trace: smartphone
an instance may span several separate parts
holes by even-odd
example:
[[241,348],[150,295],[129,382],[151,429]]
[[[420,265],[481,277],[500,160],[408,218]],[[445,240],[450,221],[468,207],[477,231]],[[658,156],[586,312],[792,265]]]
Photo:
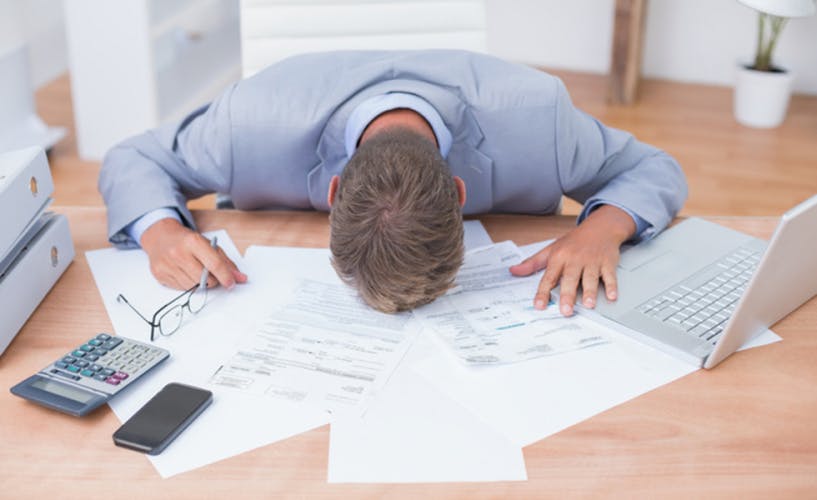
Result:
[[179,383],[169,383],[142,407],[112,435],[115,445],[153,455],[159,455],[212,401],[212,392]]

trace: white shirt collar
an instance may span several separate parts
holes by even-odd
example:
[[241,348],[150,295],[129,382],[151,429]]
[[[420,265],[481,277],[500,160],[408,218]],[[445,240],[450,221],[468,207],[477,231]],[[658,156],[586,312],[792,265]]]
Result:
[[410,109],[421,115],[430,125],[435,135],[442,156],[446,158],[452,144],[452,136],[436,109],[425,100],[418,96],[413,94],[398,92],[392,92],[371,97],[357,106],[348,119],[345,130],[345,147],[348,159],[355,151],[360,137],[369,123],[382,113],[395,109]]

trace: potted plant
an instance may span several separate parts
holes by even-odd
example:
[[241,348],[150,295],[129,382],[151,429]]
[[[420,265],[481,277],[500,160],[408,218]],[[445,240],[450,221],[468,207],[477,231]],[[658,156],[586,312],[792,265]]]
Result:
[[772,128],[780,125],[784,120],[790,96],[793,76],[791,72],[774,64],[773,55],[777,42],[788,19],[794,17],[804,17],[814,14],[817,9],[817,0],[737,0],[758,12],[758,32],[756,53],[753,64],[739,65],[734,94],[734,114],[737,121],[746,126],[761,128]]

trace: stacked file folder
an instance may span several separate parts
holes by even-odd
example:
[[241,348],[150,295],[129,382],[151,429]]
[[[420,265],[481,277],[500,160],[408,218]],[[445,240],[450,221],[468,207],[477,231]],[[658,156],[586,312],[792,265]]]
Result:
[[2,354],[36,308],[70,263],[75,255],[67,220],[64,216],[47,211],[54,188],[46,156],[41,148],[35,147],[0,154],[0,354]]

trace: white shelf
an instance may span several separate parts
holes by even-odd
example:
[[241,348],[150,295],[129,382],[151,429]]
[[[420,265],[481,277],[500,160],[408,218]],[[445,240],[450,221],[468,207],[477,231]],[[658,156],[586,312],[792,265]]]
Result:
[[209,101],[218,92],[230,83],[239,79],[241,74],[240,61],[236,56],[240,51],[240,37],[238,24],[225,23],[216,30],[204,34],[201,38],[190,40],[178,48],[171,63],[158,70],[156,75],[159,116],[161,121],[182,117],[185,113]]
[[65,7],[77,135],[80,155],[87,159],[100,159],[115,144],[128,137],[154,127],[167,120],[178,119],[217,96],[226,86],[240,78],[240,31],[237,0],[69,0],[65,0]]
[[221,0],[152,0],[149,4],[151,37],[155,39],[178,27],[188,30],[200,30],[206,28],[198,25],[205,23],[211,26],[219,22],[219,18],[228,13],[230,5]]

